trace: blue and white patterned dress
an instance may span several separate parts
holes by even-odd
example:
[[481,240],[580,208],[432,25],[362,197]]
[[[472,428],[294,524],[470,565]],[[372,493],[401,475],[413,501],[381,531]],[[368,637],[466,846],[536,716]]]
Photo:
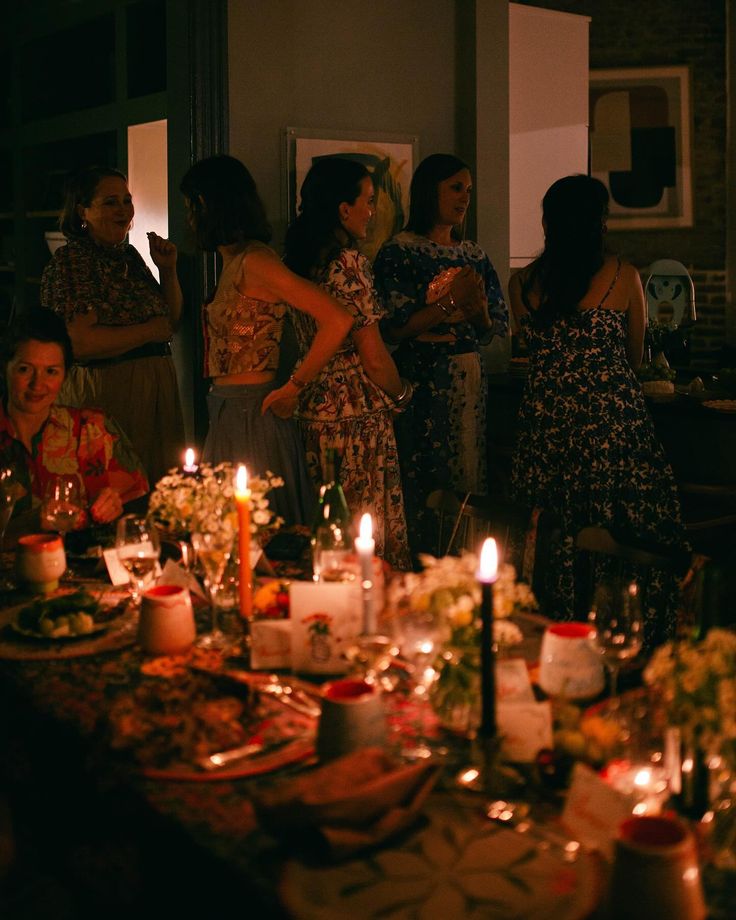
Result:
[[[640,384],[626,355],[627,314],[598,306],[540,329],[527,314],[520,319],[529,350],[530,368],[521,404],[512,475],[512,493],[523,504],[552,511],[561,523],[564,540],[550,566],[547,608],[556,619],[570,619],[581,612],[575,594],[573,540],[585,525],[603,526],[621,535],[682,549],[685,543],[676,484],[645,404]],[[670,636],[674,628],[678,588],[673,578],[655,577],[645,604],[645,626],[649,641]]]
[[[411,381],[414,387],[414,398],[397,422],[396,428],[410,546],[413,553],[434,552],[437,534],[435,513],[426,508],[426,497],[437,488],[450,488],[478,493],[485,492],[487,473],[486,440],[486,386],[481,363],[478,333],[470,322],[433,326],[432,333],[451,333],[456,339],[451,342],[426,342],[415,339],[404,340],[393,354],[401,375]],[[428,285],[437,275],[448,268],[471,266],[483,280],[495,334],[505,334],[508,324],[508,313],[497,275],[487,255],[475,242],[465,241],[450,246],[437,244],[425,237],[404,231],[380,248],[374,266],[376,288],[393,324],[403,326],[416,311],[426,307]]]

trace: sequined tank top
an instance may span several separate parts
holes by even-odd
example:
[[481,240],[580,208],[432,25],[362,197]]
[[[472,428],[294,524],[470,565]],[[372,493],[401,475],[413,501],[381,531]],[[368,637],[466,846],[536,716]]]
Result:
[[253,371],[267,371],[277,369],[284,316],[287,306],[284,302],[272,303],[240,293],[236,285],[243,269],[243,260],[247,254],[261,244],[252,244],[223,269],[213,298],[205,306],[203,311],[204,341],[204,374],[210,378]]

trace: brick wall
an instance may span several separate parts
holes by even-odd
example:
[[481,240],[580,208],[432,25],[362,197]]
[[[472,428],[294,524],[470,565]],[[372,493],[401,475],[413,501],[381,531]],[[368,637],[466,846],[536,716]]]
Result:
[[671,258],[688,266],[694,281],[698,321],[692,333],[693,359],[707,366],[718,364],[726,338],[727,314],[733,296],[726,289],[726,226],[728,221],[726,187],[727,89],[726,4],[733,0],[698,0],[697,4],[680,0],[514,0],[523,4],[590,16],[590,65],[592,69],[689,65],[691,76],[692,106],[692,170],[694,227],[668,230],[610,231],[608,245],[640,268],[645,276],[647,267],[656,259]]

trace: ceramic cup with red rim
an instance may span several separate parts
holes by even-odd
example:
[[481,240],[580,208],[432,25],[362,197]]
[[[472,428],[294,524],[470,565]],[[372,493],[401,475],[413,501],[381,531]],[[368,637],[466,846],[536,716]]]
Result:
[[321,714],[318,726],[316,748],[320,760],[327,761],[365,747],[383,746],[386,739],[386,719],[382,695],[378,688],[360,679],[345,678],[328,683],[322,688],[322,699]]
[[66,558],[62,540],[58,534],[45,533],[21,536],[18,540],[16,559],[17,576],[34,592],[49,593],[58,588],[60,578],[66,570]]
[[615,844],[614,856],[607,898],[607,916],[629,920],[652,920],[655,916],[672,920],[704,920],[707,914],[704,900],[695,840],[687,826],[674,816],[661,815],[657,816],[639,816],[628,819],[621,824]]
[[547,626],[542,641],[540,655],[538,682],[541,689],[550,696],[563,696],[570,699],[593,699],[604,690],[605,675],[602,661],[593,644],[594,629],[590,624],[579,622],[565,622]]
[[196,631],[191,597],[188,588],[172,585],[159,585],[144,591],[142,598],[138,630],[138,639],[143,650],[150,654],[159,655],[182,653],[191,647],[195,639]]

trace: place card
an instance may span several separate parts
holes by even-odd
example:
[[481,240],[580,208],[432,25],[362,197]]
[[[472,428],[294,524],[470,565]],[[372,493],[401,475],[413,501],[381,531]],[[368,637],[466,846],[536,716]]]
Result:
[[290,615],[292,623],[292,668],[297,673],[333,675],[346,673],[350,664],[343,653],[362,630],[362,593],[359,581],[336,583],[312,582],[295,582],[290,584]]
[[250,623],[250,665],[253,670],[261,670],[288,669],[292,664],[291,644],[292,624],[291,619],[253,619]]
[[527,665],[523,658],[502,658],[496,660],[495,670],[496,674],[496,698],[498,704],[507,703],[516,703],[520,702],[531,703],[536,702]]
[[198,596],[204,601],[208,601],[208,597],[197,578],[191,573],[186,571],[182,566],[170,559],[168,559],[165,563],[160,576],[157,581],[157,585],[174,585],[180,587],[187,588],[191,594]]
[[552,748],[553,738],[551,707],[549,701],[539,702],[499,702],[496,711],[499,735],[502,739],[502,755],[509,760],[521,763],[535,761],[539,750]]
[[599,850],[609,861],[613,855],[613,842],[621,822],[631,816],[631,801],[627,796],[613,788],[600,778],[594,770],[582,763],[576,763],[573,769],[572,780],[561,819],[565,829],[589,850]]
[[103,557],[111,583],[115,586],[130,585],[130,578],[128,572],[123,566],[119,559],[116,549],[112,548],[103,549]]

